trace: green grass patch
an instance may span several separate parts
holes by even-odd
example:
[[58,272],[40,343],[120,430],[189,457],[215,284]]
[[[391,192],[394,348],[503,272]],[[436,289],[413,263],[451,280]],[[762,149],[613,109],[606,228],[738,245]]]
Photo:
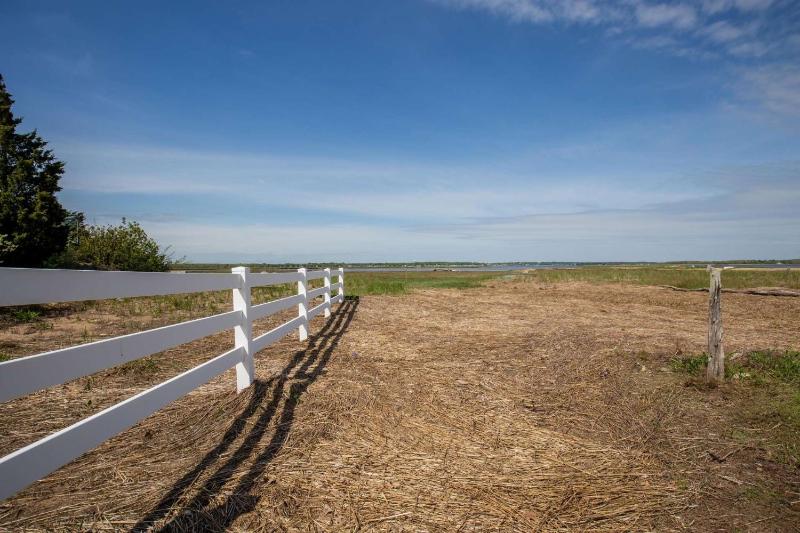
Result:
[[788,384],[794,385],[800,388],[800,351],[775,352],[771,351],[756,351],[748,354],[747,358],[746,367]]
[[700,371],[706,367],[707,363],[707,355],[705,354],[694,356],[686,356],[673,358],[670,362],[670,367],[673,371],[693,375],[699,375]]
[[38,310],[30,309],[20,309],[12,312],[12,316],[15,321],[23,323],[34,322],[40,318],[41,314]]
[[[767,350],[750,352],[741,357],[734,360],[727,358],[725,367],[727,379],[751,380],[756,384],[762,384],[769,381],[775,381],[795,386],[800,390],[800,351],[773,351]],[[705,370],[707,363],[707,354],[689,355],[673,358],[670,362],[670,367],[673,371],[698,376]]]
[[345,293],[349,295],[397,295],[406,293],[413,289],[428,288],[470,289],[481,287],[486,281],[500,277],[508,273],[482,272],[351,272],[345,274]]
[[[646,285],[667,285],[688,289],[709,288],[709,275],[704,268],[657,266],[649,267],[583,267],[572,269],[533,270],[530,275],[541,282],[554,283],[576,281],[595,283],[624,283]],[[722,272],[722,288],[743,289],[761,287],[780,287],[792,289],[800,289],[800,269],[767,269],[737,270],[733,269]]]

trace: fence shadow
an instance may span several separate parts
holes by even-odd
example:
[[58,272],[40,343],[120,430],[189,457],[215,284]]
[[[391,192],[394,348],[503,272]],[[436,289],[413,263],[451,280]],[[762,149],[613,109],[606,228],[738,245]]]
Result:
[[[169,515],[173,516],[159,531],[188,530],[218,531],[226,529],[237,517],[254,509],[260,497],[250,493],[270,462],[282,448],[291,430],[296,407],[305,391],[320,375],[354,316],[359,303],[357,297],[348,297],[318,333],[310,336],[307,348],[297,352],[277,376],[265,381],[257,380],[251,385],[254,389],[250,401],[245,409],[231,424],[224,434],[219,444],[207,453],[196,466],[179,479],[150,512],[133,526],[132,531],[147,531],[158,521]],[[248,433],[235,451],[209,477],[189,501],[182,501],[196,479],[209,470],[243,433],[248,423],[257,413],[260,413]],[[236,473],[239,466],[246,461],[253,461],[249,471],[239,479],[232,490],[224,490],[229,494],[221,504],[207,508]],[[278,419],[275,431],[266,447],[259,446],[272,421],[277,415]],[[288,382],[292,381],[287,395],[285,391]],[[281,400],[285,397],[283,407],[279,410]]]

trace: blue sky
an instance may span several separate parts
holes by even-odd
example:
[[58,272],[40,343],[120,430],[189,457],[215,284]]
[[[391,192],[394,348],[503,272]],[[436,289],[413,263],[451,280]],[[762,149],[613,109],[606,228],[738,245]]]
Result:
[[67,165],[61,198],[67,208],[83,210],[93,223],[116,223],[122,216],[137,220],[162,243],[194,261],[609,260],[650,260],[800,257],[800,3],[792,0],[413,0],[225,2],[5,2],[0,5],[0,68],[26,129],[37,128]]

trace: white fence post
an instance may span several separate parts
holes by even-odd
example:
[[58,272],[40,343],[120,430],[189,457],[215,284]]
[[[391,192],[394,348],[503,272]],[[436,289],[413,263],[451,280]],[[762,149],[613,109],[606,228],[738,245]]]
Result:
[[340,303],[344,303],[344,270],[341,266],[338,270],[338,275],[339,289],[338,294]]
[[330,317],[331,313],[331,272],[330,268],[325,268],[324,271],[325,272],[324,283],[325,288],[324,301],[326,307],[324,309],[324,317],[326,318]]
[[305,268],[299,268],[297,272],[301,274],[302,279],[298,281],[298,295],[303,295],[303,301],[298,304],[298,309],[299,317],[303,317],[303,320],[299,326],[298,330],[299,336],[299,340],[302,341],[306,340],[308,336],[308,308],[307,285],[307,277]]
[[254,357],[252,346],[251,292],[249,276],[250,271],[249,267],[232,267],[232,273],[237,274],[241,277],[241,287],[233,289],[233,309],[241,313],[240,323],[234,327],[235,348],[243,347],[243,361],[236,365],[237,387],[238,393],[250,386],[254,379]]

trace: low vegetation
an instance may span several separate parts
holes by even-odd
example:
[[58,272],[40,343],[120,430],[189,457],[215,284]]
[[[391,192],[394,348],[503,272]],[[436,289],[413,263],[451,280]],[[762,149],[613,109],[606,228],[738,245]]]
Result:
[[[746,354],[735,353],[726,358],[726,379],[746,381],[758,386],[779,382],[787,385],[794,386],[800,393],[800,351],[754,351]],[[706,354],[684,356],[673,358],[670,365],[673,370],[695,376],[701,376],[706,366],[707,358]]]
[[161,248],[157,242],[135,221],[129,221],[123,218],[121,224],[104,226],[83,224],[82,216],[76,216],[70,234],[69,241],[63,253],[52,258],[47,265],[63,268],[109,270],[166,272],[170,270],[173,262],[169,248]]
[[[673,266],[648,266],[646,267],[583,267],[571,269],[547,269],[530,271],[534,279],[547,283],[555,283],[573,281],[581,281],[593,283],[630,283],[643,285],[668,286],[690,289],[709,288],[709,276],[705,269]],[[800,289],[800,269],[779,269],[756,268],[725,270],[722,275],[722,288],[743,289],[761,287],[780,287],[792,289]]]
[[469,289],[483,286],[484,282],[499,277],[505,273],[483,272],[353,272],[346,274],[346,293],[352,295],[393,295],[404,294],[413,289],[434,288]]
[[[744,354],[735,352],[726,358],[726,386],[730,393],[730,411],[734,413],[739,424],[746,427],[756,426],[769,428],[769,438],[760,444],[769,448],[770,455],[777,460],[795,467],[800,467],[800,351],[753,351]],[[674,371],[690,375],[689,385],[702,385],[706,366],[706,354],[675,357],[669,364]],[[741,431],[736,437],[747,445],[753,436]]]

